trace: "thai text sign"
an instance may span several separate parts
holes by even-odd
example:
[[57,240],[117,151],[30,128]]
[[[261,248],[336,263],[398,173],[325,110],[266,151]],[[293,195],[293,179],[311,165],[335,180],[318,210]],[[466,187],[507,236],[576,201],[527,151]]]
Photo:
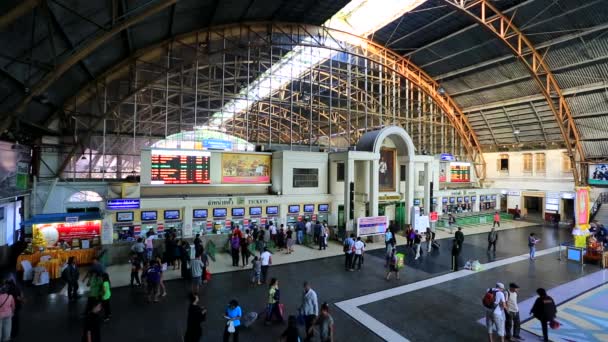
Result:
[[358,218],[357,222],[358,228],[358,236],[375,235],[384,234],[386,230],[388,225],[388,221],[386,216],[379,216],[375,217],[366,217]]

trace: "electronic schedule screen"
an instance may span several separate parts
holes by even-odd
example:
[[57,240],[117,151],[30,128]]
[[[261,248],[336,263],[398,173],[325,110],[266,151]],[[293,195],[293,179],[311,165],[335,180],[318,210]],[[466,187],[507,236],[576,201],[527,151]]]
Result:
[[185,150],[151,150],[151,184],[210,184],[210,152],[205,151]]

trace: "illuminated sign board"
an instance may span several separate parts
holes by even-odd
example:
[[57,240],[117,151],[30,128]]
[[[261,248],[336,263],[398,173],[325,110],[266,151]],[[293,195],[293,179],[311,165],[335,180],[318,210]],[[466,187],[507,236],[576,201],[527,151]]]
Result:
[[106,209],[111,210],[135,209],[140,209],[140,199],[111,199],[106,201]]
[[151,151],[151,184],[210,184],[210,152],[205,151],[185,150],[158,150],[156,149]]

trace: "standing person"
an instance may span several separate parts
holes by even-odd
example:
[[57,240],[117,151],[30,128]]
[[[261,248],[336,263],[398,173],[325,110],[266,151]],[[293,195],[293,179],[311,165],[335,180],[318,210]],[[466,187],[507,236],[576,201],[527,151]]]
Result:
[[111,309],[110,305],[111,291],[111,286],[110,282],[109,275],[108,273],[103,273],[102,278],[102,285],[103,289],[102,296],[102,304],[104,315],[104,321],[109,321],[111,317]]
[[181,274],[182,278],[187,279],[190,277],[191,273],[189,264],[190,256],[190,247],[189,243],[185,240],[181,240],[180,244],[179,244],[181,263]]
[[68,260],[66,268],[62,272],[62,279],[67,283],[68,289],[67,291],[68,295],[68,300],[72,301],[78,299],[78,289],[79,271],[75,263],[75,257],[71,256]]
[[291,254],[293,251],[294,240],[293,236],[293,232],[291,229],[291,227],[289,227],[286,233],[286,244],[287,250],[286,254]]
[[319,221],[317,220],[313,228],[313,242],[314,242],[320,245],[320,242],[322,227]]
[[518,294],[519,286],[514,283],[509,283],[509,290],[507,293],[506,325],[506,339],[508,340],[512,337],[516,339],[521,339],[520,334],[520,320],[518,304]]
[[391,253],[389,257],[388,265],[389,269],[386,278],[387,281],[390,280],[390,274],[395,273],[397,281],[398,280],[400,279],[399,274],[399,269],[398,260],[396,254],[396,248],[389,245],[390,248],[391,246]]
[[296,316],[292,315],[291,314],[288,318],[288,325],[286,329],[282,334],[280,340],[282,342],[299,342],[301,341],[297,324],[297,320]]
[[452,257],[452,271],[458,271],[458,265],[459,257],[461,249],[460,250],[460,245],[456,239],[454,239],[451,253]]
[[321,312],[313,324],[319,326],[319,333],[321,342],[333,342],[335,333],[333,317],[329,314],[329,306],[326,302],[321,305]]
[[199,234],[197,233],[193,242],[194,243],[195,251],[195,255],[198,254],[200,255],[202,252],[203,248],[203,244]]
[[540,239],[536,239],[535,233],[530,233],[528,240],[529,253],[529,257],[531,260],[535,260],[535,247],[538,242],[540,242]]
[[133,253],[131,256],[130,261],[131,267],[130,282],[130,286],[133,287],[136,283],[139,288],[141,286],[141,282],[139,274],[141,270],[142,264],[141,266],[141,261],[137,253]]
[[101,277],[101,274],[96,272],[92,272],[90,276],[87,283],[89,287],[88,299],[87,301],[85,313],[90,309],[90,307],[96,303],[100,303],[103,289],[103,285]]
[[278,234],[277,228],[276,227],[271,220],[269,227],[270,237],[270,239],[276,244],[278,244],[277,238]]
[[182,258],[181,256],[182,250],[181,246],[182,244],[182,240],[180,239],[178,240],[176,240],[176,242],[174,245],[174,258],[175,256],[174,268],[172,269],[180,269],[181,267],[181,262]]
[[405,234],[407,241],[407,246],[411,248],[413,245],[413,235],[414,233],[412,228],[411,225],[408,224],[406,230],[405,229]]
[[199,288],[202,283],[202,278],[204,274],[204,265],[201,259],[201,255],[196,255],[194,259],[190,261],[192,262],[190,267],[191,271],[191,290],[193,294],[198,294]]
[[454,232],[453,231],[453,227],[456,223],[456,220],[452,213],[449,213],[448,216],[448,225],[450,229],[450,233]]
[[318,300],[316,292],[311,288],[309,282],[304,282],[304,292],[303,292],[301,305],[299,309],[299,314],[304,315],[306,334],[305,341],[309,341],[313,338],[312,331],[312,327],[315,320],[318,315],[319,308],[318,307]]
[[261,267],[262,263],[259,257],[255,256],[252,262],[252,281],[251,279],[252,284],[254,284],[261,285]]
[[415,231],[414,244],[414,249],[416,253],[415,256],[415,260],[419,259],[419,258],[421,254],[421,242],[422,238],[418,230]]
[[296,224],[296,235],[298,245],[303,243],[303,234],[305,229],[305,225],[304,222],[300,221],[299,220]]
[[199,300],[199,296],[195,293],[190,293],[189,298],[190,304],[188,309],[187,324],[186,330],[184,338],[184,342],[199,342],[202,336],[202,332],[201,323],[206,320],[207,311],[205,308],[198,306]]
[[498,233],[493,226],[492,228],[488,235],[488,246],[487,251],[489,252],[491,248],[492,246],[493,248],[493,252],[496,252],[496,245],[498,238]]
[[310,241],[310,237],[313,233],[313,231],[312,222],[308,219],[306,219],[305,222],[305,231],[308,238],[308,241]]
[[267,247],[264,247],[264,251],[261,255],[260,257],[261,261],[261,281],[262,283],[266,283],[269,266],[272,264],[272,254],[269,252]]
[[384,237],[385,239],[385,248],[388,248],[389,244],[392,244],[393,236],[393,234],[389,228],[388,227],[385,231]]
[[87,310],[85,314],[84,327],[81,342],[101,342],[101,317],[102,305],[100,301],[95,301]]
[[455,238],[459,245],[459,246],[461,250],[464,242],[464,235],[462,231],[462,227],[458,227],[458,229],[456,233],[455,234]]
[[265,247],[266,247],[266,243],[264,241],[264,231],[261,231],[261,235],[260,233],[256,242],[256,250],[259,252],[260,256],[263,252]]
[[13,311],[13,315],[11,321],[11,332],[10,336],[13,340],[17,338],[19,332],[20,324],[20,313],[24,298],[23,297],[23,293],[19,286],[15,282],[14,278],[10,278],[6,280],[5,284],[7,288],[7,293],[12,296],[15,303],[15,307]]
[[249,249],[249,245],[251,241],[250,238],[249,234],[246,233],[240,240],[240,249],[242,261],[242,267],[244,268],[248,265],[249,261],[250,252]]
[[393,254],[394,245],[391,243],[390,243],[386,246],[385,251],[385,263],[384,267],[387,268],[388,268],[390,264],[390,260]]
[[161,267],[160,268],[161,272],[160,273],[160,277],[159,286],[161,290],[161,296],[164,297],[167,295],[166,288],[164,282],[164,274],[167,270],[168,269],[168,265],[167,263],[163,263],[161,259],[158,256],[156,259],[157,265],[158,263]]
[[[232,299],[227,307],[224,314],[224,318],[227,319],[227,322],[224,329],[223,342],[228,342],[231,334],[233,337],[233,342],[238,342],[239,339],[240,321],[242,314],[242,310],[237,301],[238,300]],[[230,325],[232,325],[234,332],[230,332]]]
[[162,270],[161,266],[157,260],[151,260],[150,265],[146,271],[147,293],[147,299],[148,303],[153,302],[158,303],[159,290]]
[[500,213],[499,215],[498,211],[495,211],[493,219],[493,229],[497,224],[500,229]]
[[494,326],[500,339],[500,341],[504,342],[505,330],[505,316],[506,300],[504,294],[504,285],[501,283],[497,283],[495,288],[488,289],[482,301],[486,310],[486,326],[489,337],[489,341],[493,342],[493,332]]
[[139,256],[141,260],[143,260],[145,256],[145,252],[146,248],[145,244],[143,243],[143,239],[140,237],[139,237],[136,242],[131,247],[131,251],[135,253]]
[[268,300],[267,305],[265,325],[269,325],[271,323],[273,316],[277,317],[279,322],[283,323],[283,318],[281,313],[279,309],[280,299],[280,295],[279,282],[276,278],[272,278],[269,285]]
[[391,232],[393,241],[393,245],[396,245],[396,238],[398,229],[398,225],[396,224],[394,220],[391,220],[389,225],[388,230]]
[[539,297],[536,299],[530,312],[530,314],[540,321],[543,335],[543,341],[549,341],[548,334],[548,324],[554,320],[557,313],[557,309],[554,300],[549,296],[544,288],[538,288],[536,291]]
[[173,235],[174,234],[168,233],[166,234],[165,243],[165,253],[164,253],[167,264],[168,265],[174,266],[175,260],[175,239]]
[[357,239],[355,243],[354,244],[354,252],[355,254],[353,263],[351,267],[351,271],[354,270],[355,264],[357,265],[357,270],[361,270],[361,266],[363,262],[363,254],[365,250],[365,245],[363,241],[362,242],[361,237],[357,237]]
[[318,223],[319,230],[319,234],[318,239],[319,250],[322,250],[326,248],[326,232],[327,226],[326,228],[325,224],[320,224]]
[[145,239],[146,253],[147,260],[152,260],[153,254],[154,245],[153,242],[155,238],[155,235],[153,234],[146,237],[148,238]]
[[425,234],[425,238],[427,243],[427,252],[430,253],[431,253],[432,249],[432,245],[434,240],[435,233],[431,231],[431,227],[427,227]]
[[263,231],[263,241],[267,247],[271,239],[271,235],[270,228],[272,226],[267,226],[269,227],[265,227]]
[[237,267],[238,267],[239,261],[240,243],[240,239],[237,234],[232,234],[232,236],[230,239],[231,252],[232,260],[232,266]]
[[351,233],[350,237],[346,238],[343,243],[343,250],[345,254],[345,269],[349,271],[351,271],[353,267],[353,258],[354,250],[353,252],[355,240],[354,239],[355,235]]
[[0,292],[0,341],[8,341],[11,339],[12,319],[14,314],[16,306],[14,297],[9,293],[7,288],[3,287]]

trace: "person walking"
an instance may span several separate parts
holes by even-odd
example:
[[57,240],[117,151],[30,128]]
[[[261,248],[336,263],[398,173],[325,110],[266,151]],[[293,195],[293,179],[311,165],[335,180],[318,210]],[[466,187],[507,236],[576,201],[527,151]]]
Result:
[[453,228],[456,223],[456,220],[452,213],[449,213],[448,216],[448,224],[450,231],[450,235],[453,231]]
[[131,265],[130,282],[130,286],[133,287],[136,285],[141,288],[141,282],[139,274],[141,270],[142,265],[138,255],[137,253],[132,253],[131,257],[129,261]]
[[259,257],[255,256],[252,262],[252,274],[251,283],[254,284],[261,285],[261,267],[262,263]]
[[530,233],[529,237],[528,238],[529,256],[530,260],[535,260],[535,251],[536,245],[539,241],[540,243],[540,239],[536,239],[535,233]]
[[504,342],[505,330],[505,316],[506,300],[504,294],[504,285],[501,283],[497,283],[495,287],[487,290],[487,291],[483,298],[483,302],[485,309],[486,326],[490,342],[493,342],[493,330],[496,329],[496,330],[501,342]]
[[493,219],[493,229],[497,224],[500,229],[500,213],[499,215],[498,211],[495,211]]
[[66,268],[62,272],[62,279],[67,283],[68,289],[67,288],[68,300],[71,301],[78,299],[78,289],[79,271],[77,267],[75,261],[75,257],[71,256],[68,260]]
[[323,228],[323,247],[324,251],[326,249],[328,245],[328,241],[330,234],[330,230],[328,225],[326,221],[324,221]]
[[298,221],[296,224],[296,229],[295,227],[296,233],[297,243],[300,244],[304,243],[303,242],[303,238],[305,227],[305,223],[301,221]]
[[151,234],[146,237],[145,241],[146,253],[146,257],[148,261],[152,260],[154,247],[154,243],[153,243],[156,236],[155,234]]
[[195,255],[198,254],[200,255],[201,254],[203,249],[204,249],[202,241],[200,237],[200,234],[197,233],[193,242],[195,250]]
[[160,284],[162,269],[160,265],[157,260],[152,260],[149,266],[146,271],[147,293],[147,299],[148,303],[152,302],[157,303],[159,294]]
[[270,239],[276,244],[274,245],[278,245],[277,236],[278,238],[278,232],[277,227],[272,223],[274,222],[270,221],[268,230],[270,234]]
[[11,338],[12,320],[15,310],[16,306],[14,297],[9,293],[8,294],[8,289],[3,287],[0,292],[0,341],[9,341]]
[[388,227],[385,231],[384,237],[385,239],[385,248],[389,248],[387,247],[392,244],[393,237],[393,233],[389,229]]
[[161,258],[157,256],[156,260],[157,264],[161,265],[160,270],[161,270],[160,275],[159,285],[161,292],[161,297],[165,297],[167,295],[165,283],[164,285],[164,275],[168,268],[168,263],[166,262],[162,262]]
[[427,229],[425,233],[425,237],[427,242],[427,253],[431,253],[432,249],[432,246],[436,235],[434,231],[432,231],[430,227],[427,227]]
[[389,267],[391,257],[392,257],[394,246],[392,242],[388,244],[385,249],[385,263],[384,267],[387,268]]
[[286,246],[287,250],[286,254],[291,254],[293,251],[294,242],[293,233],[294,233],[291,228],[292,227],[289,227],[286,233]]
[[310,286],[309,282],[304,282],[304,291],[302,297],[302,301],[299,310],[300,315],[304,316],[305,328],[306,334],[305,341],[309,341],[314,337],[311,333],[313,324],[318,314],[319,309],[318,304],[318,300],[316,292]]
[[414,244],[415,256],[415,260],[419,259],[419,258],[421,255],[421,242],[422,238],[418,230],[415,231]]
[[498,232],[496,231],[494,227],[493,226],[491,230],[488,234],[488,246],[487,251],[490,252],[490,249],[493,248],[493,252],[495,253],[496,251],[496,245],[498,238]]
[[272,264],[272,255],[269,251],[267,247],[264,247],[264,250],[260,257],[261,261],[261,281],[262,283],[266,283],[269,266]]
[[103,273],[102,278],[102,284],[103,290],[101,300],[102,298],[103,316],[105,322],[109,321],[111,317],[111,308],[110,304],[111,292],[111,286],[109,277],[109,273]]
[[464,235],[462,231],[462,227],[458,227],[457,231],[455,234],[455,238],[459,245],[459,246],[461,250],[464,242]]
[[399,269],[400,265],[398,265],[398,260],[396,254],[396,248],[389,245],[390,248],[391,246],[391,254],[389,258],[388,265],[389,269],[386,276],[386,281],[390,280],[390,277],[393,272],[396,276],[397,281],[398,280],[400,279],[399,274]]
[[345,254],[345,268],[348,272],[351,270],[353,265],[354,245],[355,241],[354,240],[355,235],[351,234],[349,237],[344,240],[343,245],[343,250]]
[[91,272],[87,284],[89,287],[89,291],[88,296],[85,313],[89,311],[91,306],[96,303],[100,303],[103,289],[103,285],[102,281],[101,274],[96,272]]
[[186,331],[184,337],[184,342],[200,342],[202,335],[202,330],[201,323],[206,320],[207,310],[199,305],[198,306],[199,300],[198,294],[194,293],[190,293],[189,298],[190,304],[188,309],[187,324]]
[[224,317],[227,321],[224,330],[223,338],[223,342],[228,342],[232,334],[233,342],[238,342],[239,338],[240,325],[240,321],[242,314],[242,310],[239,305],[237,300],[234,299],[230,301],[228,306],[225,311]]
[[201,259],[201,255],[196,255],[194,259],[190,262],[191,276],[191,290],[193,294],[198,294],[200,286],[202,285],[202,278],[204,275],[204,264]]
[[557,309],[553,298],[549,296],[544,288],[538,288],[536,291],[539,297],[536,299],[530,312],[530,314],[540,321],[543,335],[543,341],[549,341],[548,332],[548,324],[554,320],[557,313]]
[[279,282],[276,278],[272,278],[270,281],[268,295],[265,324],[270,325],[272,321],[273,316],[277,317],[279,322],[282,323],[283,319],[281,312],[279,308],[280,302],[280,295]]
[[20,313],[24,298],[23,293],[20,287],[16,283],[14,278],[11,277],[5,281],[5,285],[7,290],[7,293],[12,296],[15,304],[15,307],[13,311],[13,315],[11,319],[11,332],[10,337],[13,341],[17,338],[20,328]]
[[452,256],[452,271],[456,272],[457,270],[458,272],[458,265],[459,257],[461,250],[460,245],[456,239],[454,239],[453,242],[451,254]]
[[232,260],[232,266],[237,267],[238,267],[239,261],[240,243],[240,239],[237,234],[232,234],[232,236],[230,239],[231,252]]
[[188,242],[185,240],[181,240],[179,245],[180,253],[179,253],[181,260],[181,277],[184,279],[189,279],[191,275],[190,265],[189,263],[191,254],[190,250],[190,246]]
[[362,242],[361,237],[357,237],[357,239],[355,243],[354,244],[354,260],[351,267],[351,271],[353,271],[356,264],[357,270],[361,270],[361,266],[363,262],[363,256],[365,249],[365,245],[363,241]]
[[329,306],[326,302],[321,305],[321,312],[313,324],[319,326],[319,333],[321,342],[333,342],[335,334],[334,321],[332,317],[329,312]]
[[407,242],[407,246],[411,248],[413,246],[413,242],[414,232],[411,226],[411,225],[408,224],[406,229],[405,231],[405,235]]
[[280,342],[299,342],[301,341],[299,332],[297,324],[297,320],[296,316],[292,315],[291,314],[288,318],[288,325],[286,329],[282,334],[280,338]]
[[240,239],[240,250],[242,261],[242,267],[244,268],[249,264],[249,260],[250,254],[249,246],[252,241],[252,240],[251,236],[247,233]]
[[508,340],[512,338],[517,339],[521,339],[520,334],[520,320],[518,302],[518,294],[519,286],[514,283],[509,283],[509,290],[507,293],[506,323],[505,325],[506,331],[506,339]]
[[96,301],[92,303],[91,308],[87,308],[85,315],[83,333],[81,341],[84,342],[101,342],[101,317],[102,305],[100,301]]
[[145,244],[143,243],[143,239],[140,237],[139,237],[136,242],[131,247],[131,251],[137,254],[140,259],[143,260],[145,256],[145,252],[146,248]]

